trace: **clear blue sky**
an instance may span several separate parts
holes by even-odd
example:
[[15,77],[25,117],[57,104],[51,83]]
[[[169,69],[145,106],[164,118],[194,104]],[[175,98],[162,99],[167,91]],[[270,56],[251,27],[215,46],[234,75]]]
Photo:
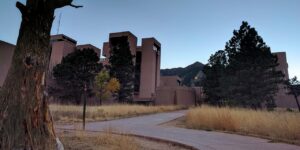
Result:
[[[75,0],[74,3],[84,5],[84,8],[78,9],[67,7],[60,9],[56,11],[56,18],[53,24],[52,30],[52,34],[56,33],[58,25],[57,21],[61,12],[62,14],[60,32],[69,36],[77,40],[79,44],[89,43],[102,48],[102,43],[106,41],[110,32],[126,31],[130,31],[138,37],[140,42],[140,38],[145,37],[154,37],[162,43],[162,68],[183,67],[197,61],[206,63],[210,55],[217,50],[224,48],[226,42],[232,37],[232,33],[234,29],[238,29],[242,21],[248,21],[251,26],[255,27],[264,40],[271,48],[273,52],[282,51],[286,51],[288,60],[290,77],[295,75],[300,76],[300,0],[253,0],[249,1],[245,0]],[[20,13],[15,6],[15,0],[0,0],[0,39],[15,44],[21,19]]]

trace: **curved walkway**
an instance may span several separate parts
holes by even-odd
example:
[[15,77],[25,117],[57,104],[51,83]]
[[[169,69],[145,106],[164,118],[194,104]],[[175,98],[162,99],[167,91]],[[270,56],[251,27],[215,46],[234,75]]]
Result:
[[[183,116],[186,111],[177,111],[175,112],[164,113],[142,116],[131,118],[108,121],[87,123],[86,126],[86,130],[93,131],[103,131],[109,128],[115,129],[120,132],[133,134],[136,135],[154,138],[180,143],[184,145],[188,145],[195,148],[202,150],[300,150],[300,146],[293,145],[281,143],[270,143],[269,140],[258,138],[231,134],[209,131],[195,130],[175,127],[163,126],[158,125]],[[68,126],[57,126],[57,128],[64,129],[74,129],[73,124]]]

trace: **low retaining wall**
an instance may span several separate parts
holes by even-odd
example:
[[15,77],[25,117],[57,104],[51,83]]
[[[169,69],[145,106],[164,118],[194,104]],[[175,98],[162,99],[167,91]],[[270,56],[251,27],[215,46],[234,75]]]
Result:
[[186,87],[182,87],[178,86],[179,87],[159,87],[156,91],[155,105],[186,105],[190,106],[191,105],[195,105],[199,103],[200,100],[201,102],[201,89],[197,87],[197,88]]

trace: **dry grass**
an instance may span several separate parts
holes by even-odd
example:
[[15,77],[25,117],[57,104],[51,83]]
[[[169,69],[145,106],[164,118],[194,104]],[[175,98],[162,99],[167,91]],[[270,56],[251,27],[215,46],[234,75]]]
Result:
[[109,129],[105,131],[105,133],[100,136],[97,137],[97,140],[100,145],[109,146],[113,146],[113,149],[123,149],[132,150],[136,150],[140,149],[141,145],[132,137],[125,134],[121,135],[114,135],[112,129]]
[[292,143],[300,144],[300,113],[287,112],[279,111],[281,112],[276,111],[272,112],[264,111],[258,111],[246,109],[232,108],[220,108],[205,106],[198,108],[194,108],[189,110],[186,116],[186,126],[189,128],[209,130],[219,130],[233,132],[237,132],[242,134],[253,135],[270,138],[270,139],[284,141]]
[[[128,135],[128,133],[118,131],[112,128],[106,129],[103,133],[95,132],[86,132],[79,129],[72,131],[62,131],[57,133],[64,146],[65,150],[100,150],[98,149],[105,150],[163,150],[186,150],[188,149],[177,145],[173,145],[172,143],[168,143],[160,142],[143,138],[140,138]],[[119,134],[113,134],[117,132]]]
[[137,150],[141,148],[141,146],[135,139],[135,138],[125,135],[117,135],[113,134],[112,130],[108,129],[105,133],[90,133],[82,131],[79,131],[79,130],[74,133],[61,135],[60,137],[64,145],[65,149],[69,149],[88,150],[100,149],[107,150]]
[[[106,106],[87,106],[86,119],[88,121],[98,121],[115,119],[122,118],[137,116],[141,115],[164,112],[173,111],[178,110],[186,108],[182,106],[154,106],[132,105],[108,105]],[[82,121],[82,110],[83,110],[82,106],[68,105],[56,105],[52,104],[54,105],[50,105],[50,108],[54,121],[63,122],[77,122]]]

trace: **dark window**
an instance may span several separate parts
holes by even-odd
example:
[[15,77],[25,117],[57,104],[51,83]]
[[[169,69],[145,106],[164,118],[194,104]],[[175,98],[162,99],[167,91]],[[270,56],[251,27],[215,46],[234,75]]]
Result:
[[136,52],[136,60],[135,71],[135,75],[134,90],[135,94],[137,95],[140,89],[140,80],[141,70],[141,66],[142,52],[138,52],[140,51]]

